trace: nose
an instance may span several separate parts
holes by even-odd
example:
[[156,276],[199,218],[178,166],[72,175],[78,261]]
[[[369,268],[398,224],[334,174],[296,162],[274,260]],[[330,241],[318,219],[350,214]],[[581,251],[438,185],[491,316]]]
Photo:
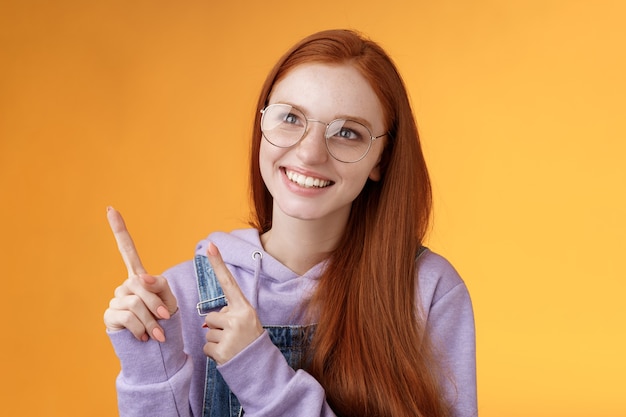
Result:
[[309,119],[308,128],[303,137],[297,145],[297,154],[302,161],[309,164],[317,164],[325,162],[329,157],[326,146],[325,134],[326,126],[324,123]]

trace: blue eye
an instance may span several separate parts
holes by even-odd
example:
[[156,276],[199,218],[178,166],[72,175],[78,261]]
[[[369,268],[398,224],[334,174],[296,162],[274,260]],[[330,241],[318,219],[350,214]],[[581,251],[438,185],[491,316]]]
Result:
[[342,142],[345,144],[351,143],[352,145],[364,143],[368,142],[370,137],[368,129],[360,123],[350,120],[338,119],[329,124],[327,131],[328,139],[333,139],[336,141]]
[[352,140],[356,140],[360,139],[360,135],[356,132],[350,129],[346,128],[342,128],[336,135],[343,139]]
[[284,117],[284,121],[291,124],[296,124],[298,121],[298,116],[293,113],[289,113]]

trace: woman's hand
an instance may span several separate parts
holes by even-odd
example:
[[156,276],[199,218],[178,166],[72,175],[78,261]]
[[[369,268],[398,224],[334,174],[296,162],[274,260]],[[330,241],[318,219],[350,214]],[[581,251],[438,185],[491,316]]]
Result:
[[206,338],[207,342],[203,350],[206,355],[214,359],[220,365],[225,363],[236,355],[260,336],[264,331],[255,310],[245,297],[232,275],[225,265],[217,248],[213,243],[209,243],[207,255],[229,304],[218,312],[211,312],[206,316],[204,327],[208,327]]
[[160,342],[165,342],[165,336],[162,328],[158,325],[157,320],[162,319],[168,319],[177,309],[177,302],[165,278],[161,276],[154,276],[147,273],[142,264],[131,237],[119,212],[112,208],[107,208],[107,217],[128,272],[128,277],[124,283],[115,290],[114,296],[104,314],[104,321],[107,328],[112,331],[124,329],[128,329],[138,340],[147,341],[151,337]]

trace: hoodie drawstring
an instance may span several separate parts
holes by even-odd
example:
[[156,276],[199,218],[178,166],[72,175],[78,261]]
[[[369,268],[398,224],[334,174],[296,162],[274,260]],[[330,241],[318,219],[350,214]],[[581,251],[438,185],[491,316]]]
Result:
[[254,309],[258,311],[260,282],[261,262],[263,255],[261,251],[255,251],[252,253],[252,257],[255,262],[254,277],[254,292],[250,300]]

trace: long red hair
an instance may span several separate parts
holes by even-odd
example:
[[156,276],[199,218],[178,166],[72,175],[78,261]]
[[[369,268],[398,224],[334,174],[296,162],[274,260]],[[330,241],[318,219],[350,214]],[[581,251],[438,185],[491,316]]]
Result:
[[[297,43],[279,60],[265,81],[257,105],[257,115],[266,105],[273,86],[296,66],[309,63],[352,64],[369,81],[384,109],[388,135],[382,157],[382,177],[380,181],[368,181],[359,196],[355,199],[343,238],[331,257],[309,306],[318,323],[313,340],[309,371],[325,388],[327,401],[339,416],[447,416],[449,411],[442,394],[439,368],[425,328],[425,320],[417,296],[416,256],[428,227],[432,207],[430,181],[420,144],[417,128],[404,83],[391,59],[379,45],[350,30],[330,30],[314,34]],[[254,123],[250,178],[253,213],[252,223],[262,234],[272,227],[272,198],[261,178],[258,159],[261,141],[260,116]]]

